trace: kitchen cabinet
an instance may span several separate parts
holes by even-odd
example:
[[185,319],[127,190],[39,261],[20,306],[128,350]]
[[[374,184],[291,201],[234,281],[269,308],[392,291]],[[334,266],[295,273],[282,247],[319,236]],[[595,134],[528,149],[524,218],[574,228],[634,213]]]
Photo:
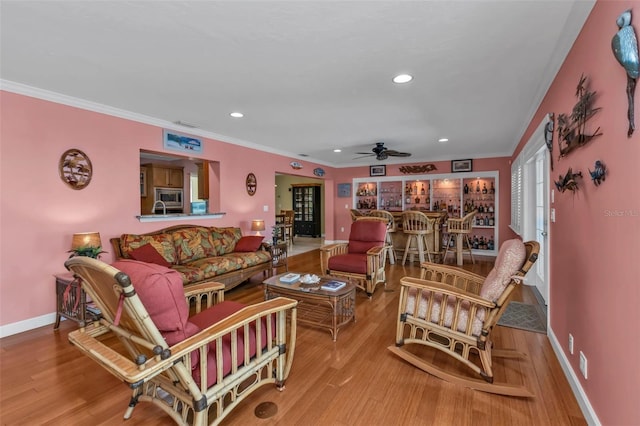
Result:
[[[353,178],[354,193],[352,203],[353,207],[365,214],[370,210],[381,209],[397,212],[405,210],[420,210],[426,212],[446,212],[447,216],[458,218],[473,210],[477,211],[471,236],[474,254],[496,256],[498,249],[498,228],[499,222],[498,181],[499,175],[497,171],[486,171],[482,172],[472,172],[408,176]],[[442,231],[446,234],[446,225]]]
[[292,184],[292,190],[294,217],[294,235],[299,235],[317,237],[321,237],[321,184]]
[[153,187],[159,187],[184,188],[184,178],[183,167],[177,167],[149,164],[151,165],[146,165],[148,175],[147,179],[151,182]]

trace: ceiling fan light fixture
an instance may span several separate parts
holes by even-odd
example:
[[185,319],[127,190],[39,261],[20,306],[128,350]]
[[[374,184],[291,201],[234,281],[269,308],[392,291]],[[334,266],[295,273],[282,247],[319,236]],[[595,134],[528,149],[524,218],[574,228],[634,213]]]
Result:
[[407,83],[411,81],[413,78],[414,77],[408,74],[399,74],[393,78],[393,82],[399,84]]
[[444,143],[449,141],[449,139],[447,138],[441,138],[437,140],[439,141],[437,142]]
[[231,112],[230,115],[231,117],[236,118],[240,118],[244,117],[244,114],[240,112]]

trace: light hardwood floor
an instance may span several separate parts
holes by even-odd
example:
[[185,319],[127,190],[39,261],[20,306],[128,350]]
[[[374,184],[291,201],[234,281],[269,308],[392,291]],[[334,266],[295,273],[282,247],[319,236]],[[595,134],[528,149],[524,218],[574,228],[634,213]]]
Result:
[[[357,295],[357,321],[340,330],[335,344],[327,331],[300,325],[292,370],[283,393],[270,386],[264,386],[240,404],[222,424],[227,425],[508,425],[582,425],[586,423],[546,335],[498,326],[493,334],[496,347],[517,348],[529,354],[530,360],[495,360],[496,379],[524,382],[537,396],[532,399],[519,399],[488,394],[453,385],[424,373],[391,354],[385,347],[394,344],[399,279],[406,275],[418,276],[418,266],[388,266],[388,284],[386,288],[379,286],[370,301],[361,291]],[[122,417],[130,396],[128,388],[80,353],[67,342],[67,334],[76,327],[71,321],[63,321],[59,332],[53,332],[51,325],[0,340],[0,424],[7,425],[103,425],[125,424]],[[127,425],[172,425],[168,416],[149,404],[139,403]],[[263,299],[260,274],[226,295],[227,299],[250,303]],[[316,250],[289,258],[290,271],[319,273],[319,251]],[[279,411],[268,419],[257,418],[254,412],[257,405],[267,401],[275,403]],[[425,351],[422,355],[444,366],[457,367],[452,361],[433,351]],[[517,291],[515,300],[537,303],[534,294],[527,287]],[[465,263],[465,267],[485,275],[491,267],[491,262],[481,261],[472,266]]]

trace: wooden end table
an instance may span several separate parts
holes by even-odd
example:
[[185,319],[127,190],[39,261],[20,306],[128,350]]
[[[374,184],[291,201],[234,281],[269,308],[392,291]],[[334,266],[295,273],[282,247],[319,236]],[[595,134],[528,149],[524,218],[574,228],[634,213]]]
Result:
[[85,327],[88,322],[92,322],[98,320],[101,316],[95,311],[93,312],[87,309],[87,295],[81,287],[81,280],[70,273],[55,274],[56,296],[56,320],[54,326],[54,330],[58,330],[62,316],[78,323],[80,327]]
[[[263,282],[264,286],[265,301],[280,296],[292,298],[298,301],[297,312],[297,321],[300,323],[328,329],[335,343],[339,329],[351,321],[355,322],[355,294],[356,288],[354,284],[348,281],[345,287],[336,291],[327,291],[319,289],[322,283],[332,280],[344,281],[344,279],[327,276],[321,277],[321,282],[312,286],[303,284],[299,281],[292,283],[285,283],[280,281],[280,277],[287,274],[279,274],[269,278]],[[300,272],[300,276],[306,275]]]

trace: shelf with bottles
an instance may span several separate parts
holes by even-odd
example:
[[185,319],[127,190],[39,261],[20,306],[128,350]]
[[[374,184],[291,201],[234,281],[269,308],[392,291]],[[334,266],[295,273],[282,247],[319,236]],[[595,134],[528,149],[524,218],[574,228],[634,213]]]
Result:
[[429,180],[420,180],[419,179],[405,182],[403,193],[404,193],[404,197],[405,209],[415,209],[428,210],[430,209],[431,195],[431,184]]
[[380,198],[379,203],[379,209],[391,211],[401,211],[403,202],[403,187],[401,181],[385,181],[379,183],[379,194]]
[[450,217],[461,217],[461,179],[447,178],[445,179],[436,179],[433,181],[432,208],[435,211],[447,211]]
[[356,208],[359,210],[372,210],[377,209],[378,182],[369,182],[364,182],[359,184],[355,193],[356,197]]

